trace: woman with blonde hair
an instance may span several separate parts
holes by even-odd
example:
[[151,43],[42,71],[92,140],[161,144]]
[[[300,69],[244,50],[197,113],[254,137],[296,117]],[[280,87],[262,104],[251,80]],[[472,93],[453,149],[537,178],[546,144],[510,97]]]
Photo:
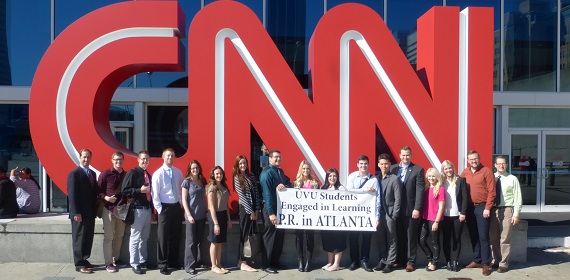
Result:
[[[301,272],[309,272],[311,268],[312,255],[314,247],[314,230],[295,229],[296,241],[296,247],[298,255],[298,259],[299,265],[298,270]],[[315,177],[311,164],[304,159],[300,164],[294,185],[294,189],[315,189],[319,188],[319,184]],[[305,252],[304,244],[306,244],[306,255]],[[307,242],[304,242],[305,238]]]
[[227,232],[231,230],[232,224],[231,225],[228,203],[230,195],[227,186],[224,170],[219,166],[215,166],[210,173],[210,180],[207,187],[208,212],[209,230],[209,236],[208,238],[211,243],[210,250],[210,257],[212,265],[212,272],[219,274],[225,274],[229,272],[221,266],[222,245],[226,242],[227,236]]
[[238,193],[239,201],[239,210],[238,208],[240,231],[240,237],[238,247],[238,266],[240,270],[251,272],[255,272],[258,270],[249,266],[243,252],[244,243],[247,237],[257,226],[257,218],[258,214],[261,209],[261,197],[254,176],[249,170],[247,158],[243,155],[238,155],[235,159],[232,173],[233,175],[233,182],[235,191]]
[[[428,271],[432,271],[436,270],[439,257],[440,246],[439,245],[439,223],[443,218],[443,210],[445,206],[445,192],[442,188],[442,181],[441,174],[434,168],[429,168],[426,172],[425,179],[426,179],[422,217],[420,237],[419,244],[429,262],[425,269]],[[428,243],[428,239],[431,239],[431,249]]]
[[458,272],[459,270],[458,258],[460,254],[461,246],[461,237],[467,210],[468,203],[466,182],[464,178],[460,177],[455,173],[455,169],[453,163],[448,160],[442,161],[441,171],[443,178],[443,186],[445,190],[445,199],[444,218],[442,222],[443,250],[447,265],[447,270]]

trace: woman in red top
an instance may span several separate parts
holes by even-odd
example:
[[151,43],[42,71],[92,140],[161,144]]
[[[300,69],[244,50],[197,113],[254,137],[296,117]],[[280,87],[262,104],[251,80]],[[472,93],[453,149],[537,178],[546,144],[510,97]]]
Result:
[[[429,262],[425,269],[428,271],[432,271],[436,270],[439,257],[440,246],[439,245],[439,223],[443,217],[443,212],[445,204],[445,191],[442,187],[442,178],[440,173],[434,168],[429,168],[425,174],[426,182],[423,207],[421,228],[419,245],[426,256]],[[431,249],[427,242],[428,238],[431,239]]]

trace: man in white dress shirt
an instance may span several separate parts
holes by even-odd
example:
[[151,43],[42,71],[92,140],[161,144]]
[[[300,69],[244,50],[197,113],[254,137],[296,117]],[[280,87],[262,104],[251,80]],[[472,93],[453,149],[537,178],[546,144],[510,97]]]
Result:
[[[369,172],[369,158],[365,155],[361,155],[358,159],[357,166],[359,171],[355,171],[350,174],[347,179],[347,185],[346,187],[348,191],[369,192],[374,192],[377,198],[376,205],[376,214],[377,222],[376,227],[378,226],[379,218],[380,187],[377,178]],[[353,271],[360,267],[369,272],[373,272],[372,267],[368,264],[371,244],[371,239],[374,232],[368,231],[351,231],[349,234],[349,241],[351,264],[348,269]],[[358,243],[359,235],[363,239],[359,251]]]
[[173,166],[175,154],[173,149],[169,148],[164,150],[162,156],[164,164],[152,174],[152,199],[154,207],[158,214],[158,264],[161,274],[165,275],[169,274],[168,268],[180,269],[181,267],[178,263],[179,247],[181,231],[182,214],[180,202],[181,186],[183,179],[182,171]]

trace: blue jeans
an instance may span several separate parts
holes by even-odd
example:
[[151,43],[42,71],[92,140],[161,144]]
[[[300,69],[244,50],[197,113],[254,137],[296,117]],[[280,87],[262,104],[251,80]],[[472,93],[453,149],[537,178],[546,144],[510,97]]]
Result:
[[467,217],[468,221],[468,226],[473,247],[473,262],[485,265],[489,265],[491,262],[491,254],[489,234],[490,222],[490,218],[483,218],[483,212],[485,209],[485,204],[474,206],[472,214]]

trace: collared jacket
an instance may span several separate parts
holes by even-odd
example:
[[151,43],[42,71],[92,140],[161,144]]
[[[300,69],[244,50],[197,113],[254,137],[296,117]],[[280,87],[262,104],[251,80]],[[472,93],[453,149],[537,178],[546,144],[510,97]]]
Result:
[[141,193],[141,188],[145,182],[144,174],[146,172],[150,184],[151,180],[151,175],[145,170],[144,170],[138,166],[128,171],[123,180],[122,187],[122,191],[123,195],[127,195],[131,199],[131,203],[134,203],[135,206],[143,206],[152,207],[152,201],[147,201],[147,193]]

